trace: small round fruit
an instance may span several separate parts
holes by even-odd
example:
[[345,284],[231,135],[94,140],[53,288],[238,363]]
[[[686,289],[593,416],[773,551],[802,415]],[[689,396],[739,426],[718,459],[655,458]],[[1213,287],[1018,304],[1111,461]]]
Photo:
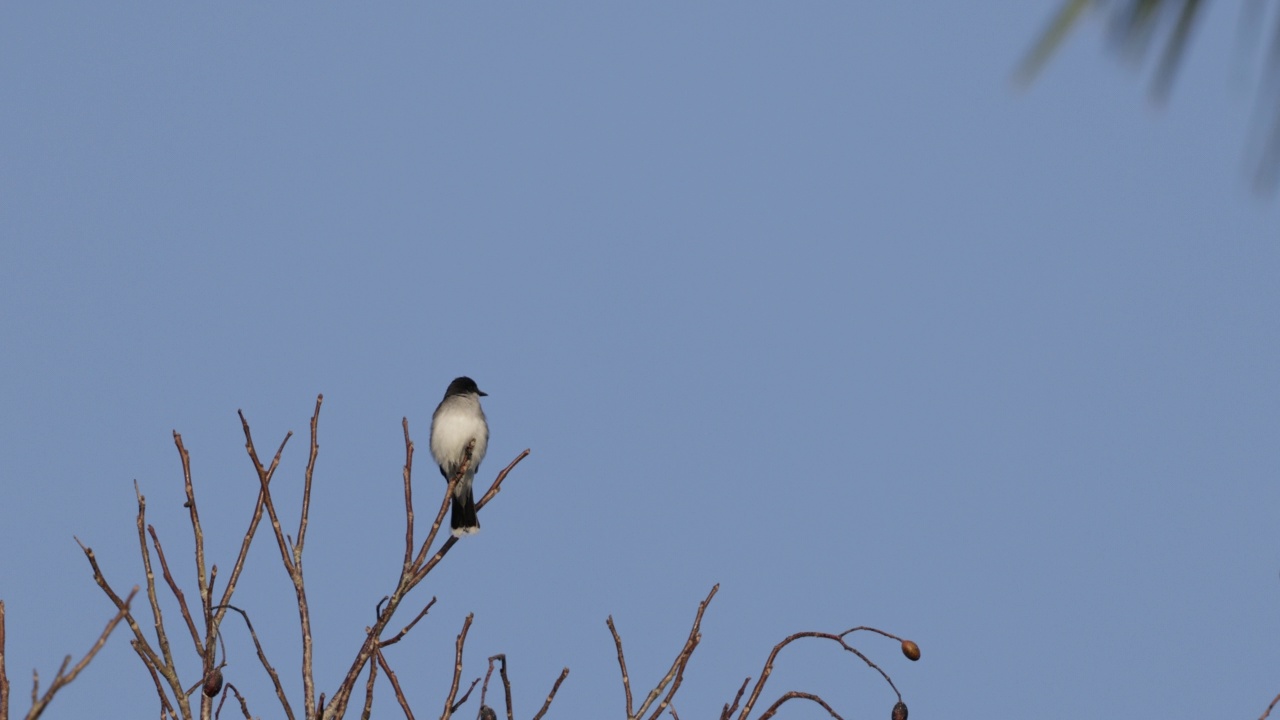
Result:
[[208,697],[215,697],[221,691],[223,684],[223,676],[220,669],[215,669],[206,679],[203,686],[203,693]]
[[919,646],[914,642],[910,640],[903,640],[901,646],[903,654],[909,659],[913,661],[919,660],[921,656],[921,652]]

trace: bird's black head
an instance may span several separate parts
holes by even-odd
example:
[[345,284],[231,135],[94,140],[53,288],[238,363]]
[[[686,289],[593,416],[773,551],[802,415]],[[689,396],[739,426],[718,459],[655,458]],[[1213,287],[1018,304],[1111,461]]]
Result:
[[453,380],[450,384],[445,394],[445,398],[457,395],[475,394],[481,396],[487,396],[487,393],[480,390],[474,380],[464,375]]

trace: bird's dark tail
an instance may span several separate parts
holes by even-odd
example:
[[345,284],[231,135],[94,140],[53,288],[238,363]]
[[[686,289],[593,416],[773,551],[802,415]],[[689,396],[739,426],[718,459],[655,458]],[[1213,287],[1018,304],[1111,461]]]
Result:
[[451,527],[453,536],[460,537],[476,533],[480,530],[477,512],[472,490],[468,488],[464,497],[454,497],[451,507]]

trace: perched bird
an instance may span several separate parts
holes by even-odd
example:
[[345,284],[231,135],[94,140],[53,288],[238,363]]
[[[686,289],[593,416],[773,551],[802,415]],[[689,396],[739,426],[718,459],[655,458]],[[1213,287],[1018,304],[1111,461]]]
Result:
[[486,395],[471,378],[463,376],[452,380],[433,415],[430,442],[430,450],[447,482],[456,475],[464,460],[468,443],[475,441],[467,471],[455,487],[452,499],[451,518],[452,534],[456,537],[476,533],[480,529],[473,492],[474,476],[485,456],[489,434],[487,422],[478,398]]

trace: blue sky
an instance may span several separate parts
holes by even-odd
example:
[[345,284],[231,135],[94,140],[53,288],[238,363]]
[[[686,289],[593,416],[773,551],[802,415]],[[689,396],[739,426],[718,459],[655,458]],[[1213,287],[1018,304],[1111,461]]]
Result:
[[[1278,541],[1280,220],[1247,183],[1253,66],[1238,54],[1235,8],[1215,6],[1198,32],[1167,107],[1149,104],[1146,77],[1108,54],[1099,18],[1086,22],[1031,89],[1019,93],[1009,78],[1057,3],[925,6],[832,4],[270,6],[6,5],[0,11],[0,474],[0,574],[15,711],[25,711],[30,667],[50,678],[63,654],[84,652],[112,612],[71,536],[90,544],[118,589],[139,583],[132,482],[137,479],[171,560],[194,587],[174,429],[190,449],[211,560],[229,570],[257,488],[235,412],[244,410],[264,451],[295,430],[275,483],[283,513],[295,518],[312,403],[325,393],[308,560],[320,690],[335,687],[399,568],[404,416],[420,449],[416,486],[423,502],[441,486],[425,455],[431,413],[452,376],[470,374],[486,391],[492,436],[482,482],[527,446],[533,450],[482,514],[484,532],[463,542],[409,603],[440,597],[430,616],[388,655],[421,715],[436,711],[447,688],[454,634],[474,611],[465,676],[482,675],[486,655],[508,654],[519,718],[535,712],[562,665],[572,668],[552,717],[616,717],[623,703],[606,615],[616,618],[637,688],[660,678],[686,634],[698,601],[721,582],[676,705],[682,718],[712,717],[787,633],[873,625],[920,642],[919,664],[873,636],[856,643],[894,677],[915,717],[975,717],[1010,708],[1043,716],[1256,717],[1280,688],[1280,545]],[[793,689],[821,693],[846,717],[887,716],[895,698],[876,675],[829,647],[800,645],[784,655],[765,698]],[[119,632],[92,667],[56,700],[46,718],[156,713],[149,678]],[[297,610],[269,534],[259,535],[238,594],[296,698]],[[227,622],[231,680],[264,718],[279,712],[241,627]],[[788,718],[824,717],[818,707],[791,706]],[[374,717],[399,713],[383,691]]]

